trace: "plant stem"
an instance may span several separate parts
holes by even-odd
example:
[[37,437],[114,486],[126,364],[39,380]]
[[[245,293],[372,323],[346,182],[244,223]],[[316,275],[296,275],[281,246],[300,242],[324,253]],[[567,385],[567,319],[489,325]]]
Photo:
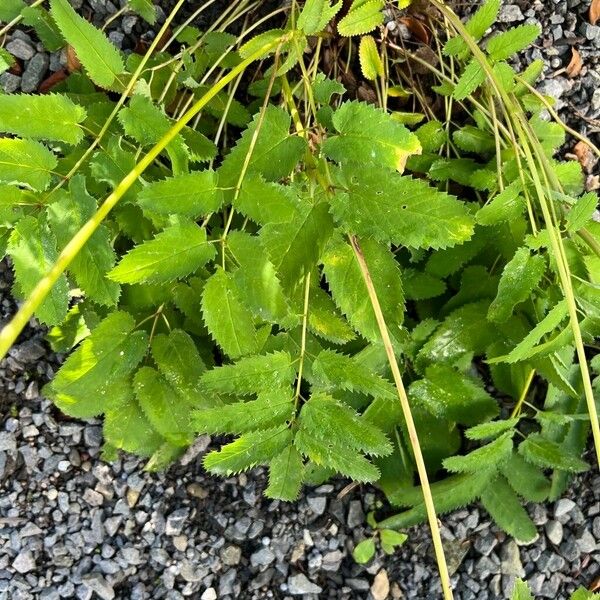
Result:
[[444,599],[453,600],[449,574],[445,557],[432,494],[426,468],[409,402],[398,365],[389,333],[373,282],[363,253],[356,236],[350,236],[350,241],[362,274],[376,318],[388,360],[393,375],[415,460],[420,481],[432,537],[438,568],[440,575]]
[[109,213],[122,197],[167,146],[187,124],[198,113],[225,87],[251,64],[281,44],[284,37],[266,44],[240,63],[203,95],[165,134],[161,139],[122,180],[93,215],[72,238],[63,249],[54,265],[45,276],[41,279],[13,318],[0,332],[0,360],[4,357],[20,333],[51,290],[54,285]]
[[302,330],[299,363],[295,395],[295,412],[297,412],[298,404],[300,396],[303,371],[306,349],[306,344],[308,324],[310,289],[310,282],[311,274],[309,271],[305,276],[305,288],[303,308]]
[[[20,14],[5,25],[0,31],[0,37],[4,36],[13,27],[19,23],[23,18],[22,14]],[[35,0],[31,5],[30,3],[29,8],[34,8],[42,4],[45,0]]]
[[531,369],[526,379],[526,381],[520,396],[511,414],[511,419],[519,415],[523,404],[524,403],[530,388],[532,382],[535,375],[535,369]]

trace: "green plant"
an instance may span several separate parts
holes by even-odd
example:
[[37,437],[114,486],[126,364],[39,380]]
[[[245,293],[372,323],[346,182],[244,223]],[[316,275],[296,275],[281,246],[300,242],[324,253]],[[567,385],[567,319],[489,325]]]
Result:
[[[61,36],[74,47],[84,68],[47,96],[0,96],[0,128],[13,136],[0,139],[2,247],[14,262],[16,295],[26,301],[0,335],[0,355],[4,355],[32,314],[51,327],[48,337],[56,351],[73,351],[46,391],[62,411],[79,418],[103,415],[106,458],[123,450],[149,457],[149,470],[168,466],[200,432],[234,435],[235,439],[204,457],[205,468],[218,475],[236,473],[260,464],[269,466],[268,497],[295,500],[303,483],[317,483],[339,473],[361,482],[377,482],[394,505],[407,509],[376,524],[381,532],[429,519],[446,599],[452,596],[435,515],[479,499],[501,527],[524,542],[537,534],[521,503],[560,496],[571,474],[589,467],[581,458],[591,430],[598,436],[598,423],[586,352],[593,356],[599,323],[599,225],[592,219],[597,197],[584,193],[580,165],[553,158],[565,138],[562,126],[540,118],[549,103],[531,88],[539,73],[539,64],[518,76],[505,60],[535,38],[532,27],[517,28],[487,42],[485,55],[476,44],[496,17],[499,2],[488,0],[465,26],[438,0],[433,2],[459,34],[444,45],[445,59],[433,70],[446,115],[436,114],[422,97],[423,123],[413,132],[403,124],[409,116],[394,100],[403,83],[402,60],[422,60],[370,35],[347,43],[357,51],[366,79],[376,81],[380,107],[344,98],[345,88],[321,69],[327,38],[321,34],[342,4],[312,0],[293,8],[287,27],[254,35],[256,24],[236,38],[221,29],[247,12],[250,2],[233,6],[211,32],[180,28],[173,37],[184,46],[174,57],[152,46],[144,57],[124,57],[62,0],[52,0],[50,14]],[[337,26],[341,35],[369,34],[381,21],[381,2],[355,2]],[[234,94],[244,79],[248,95]],[[598,357],[589,362],[598,376]],[[183,0],[162,27],[165,31]]]

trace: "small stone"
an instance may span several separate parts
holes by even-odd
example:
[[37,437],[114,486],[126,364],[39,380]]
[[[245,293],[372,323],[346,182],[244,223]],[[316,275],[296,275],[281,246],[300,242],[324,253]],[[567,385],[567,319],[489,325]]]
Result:
[[595,90],[592,96],[591,101],[592,108],[596,111],[600,110],[600,88]]
[[16,451],[17,444],[16,443],[16,438],[14,434],[9,432],[0,432],[0,451]]
[[6,44],[5,49],[11,54],[17,58],[24,60],[29,60],[33,58],[35,54],[35,50],[30,44],[25,41],[21,39],[14,39]]
[[571,499],[564,498],[557,501],[555,505],[554,512],[554,517],[557,518],[564,517],[570,513],[576,505]]
[[505,575],[511,575],[517,577],[525,577],[525,572],[520,557],[519,547],[515,541],[511,539],[502,546],[501,555],[501,573]]
[[16,92],[19,88],[21,84],[21,77],[9,72],[5,72],[0,75],[0,86],[4,92],[8,94]]
[[186,487],[188,494],[196,498],[203,499],[208,498],[208,491],[198,483],[191,483]]
[[100,493],[88,487],[83,494],[83,498],[90,506],[94,506],[98,507],[103,505],[104,500],[104,496]]
[[82,581],[91,591],[96,593],[102,600],[113,600],[115,597],[115,593],[113,588],[100,573],[94,572],[86,574],[82,577]]
[[554,520],[550,520],[545,526],[546,535],[552,544],[559,546],[562,541],[563,537],[563,528],[562,524],[558,521]]
[[389,581],[386,570],[382,569],[375,577],[372,585],[370,589],[372,595],[374,600],[385,600],[388,598],[390,591],[390,586]]
[[23,574],[31,571],[36,568],[35,560],[31,551],[26,550],[19,553],[14,560],[12,564],[13,568],[19,573]]
[[241,557],[241,550],[238,546],[232,545],[228,545],[221,550],[220,555],[222,561],[225,565],[230,566],[234,566],[240,563]]
[[100,447],[102,443],[102,428],[99,426],[87,425],[84,429],[83,434],[84,442],[86,446],[91,447]]
[[275,554],[269,547],[265,547],[252,554],[250,557],[251,566],[256,567],[267,566],[272,563],[275,559]]
[[287,590],[289,594],[294,595],[315,594],[319,594],[323,591],[321,587],[309,580],[304,574],[301,573],[290,577],[287,581],[288,588]]
[[30,522],[25,525],[19,532],[21,538],[29,537],[41,535],[44,531],[35,524]]
[[138,500],[140,495],[140,491],[130,488],[127,489],[126,495],[127,503],[130,508],[133,508],[136,504]]
[[476,551],[485,556],[488,556],[496,546],[498,542],[497,538],[491,533],[486,533],[485,535],[481,535],[476,538],[473,545]]
[[173,536],[178,535],[181,533],[189,515],[189,511],[186,509],[177,509],[170,514],[167,518],[165,531],[166,535]]
[[323,555],[321,568],[325,571],[335,572],[339,570],[342,561],[344,557],[343,553],[339,550],[334,550]]
[[365,517],[361,501],[355,500],[350,502],[348,511],[347,524],[350,529],[363,526],[365,522]]
[[498,21],[502,23],[510,23],[524,20],[524,16],[519,6],[515,4],[509,4],[503,6],[500,11],[498,17]]
[[202,595],[201,594],[200,600],[217,600],[217,593],[215,589],[216,588],[210,587],[205,590]]
[[107,518],[104,522],[104,526],[106,531],[110,537],[114,536],[118,530],[122,521],[122,516],[111,517]]
[[325,512],[327,504],[327,498],[323,496],[310,496],[307,498],[307,502],[314,515],[320,516]]
[[598,545],[592,534],[588,529],[584,529],[582,533],[576,538],[576,542],[579,549],[582,553],[587,554],[591,554],[597,550]]
[[30,93],[36,91],[43,80],[46,73],[49,67],[49,58],[47,54],[43,53],[38,53],[29,62],[25,70],[22,75],[21,88],[24,93]]
[[173,539],[173,544],[175,548],[181,552],[184,552],[187,548],[188,544],[188,540],[187,536],[183,535],[178,535],[180,536],[175,536]]

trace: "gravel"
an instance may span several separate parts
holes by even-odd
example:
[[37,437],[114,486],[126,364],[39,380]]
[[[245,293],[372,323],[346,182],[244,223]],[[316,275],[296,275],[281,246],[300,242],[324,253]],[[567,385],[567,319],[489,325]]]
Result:
[[[44,331],[32,322],[0,366],[0,567],[0,600],[125,599],[129,600],[198,598],[202,600],[324,598],[367,600],[440,598],[439,585],[427,527],[410,528],[409,541],[390,557],[380,553],[367,565],[357,565],[350,556],[355,544],[372,534],[365,523],[365,514],[375,509],[380,495],[370,488],[344,489],[344,480],[308,491],[296,504],[286,504],[262,498],[266,477],[263,470],[223,480],[205,475],[200,461],[211,441],[202,435],[176,466],[164,473],[152,474],[143,471],[144,462],[127,455],[108,465],[101,458],[101,424],[96,420],[86,423],[67,419],[39,394],[63,358],[52,353],[43,340]],[[600,477],[590,472],[574,480],[569,496],[546,506],[527,507],[540,535],[531,545],[520,546],[491,524],[487,515],[476,506],[442,517],[442,531],[457,600],[489,600],[509,597],[516,576],[523,576],[540,598],[566,598],[578,585],[589,585],[600,570]],[[597,136],[600,113],[600,29],[587,23],[588,0],[516,1],[503,5],[499,28],[537,21],[545,29],[541,41],[521,58],[522,66],[540,57],[547,64],[539,90],[557,99],[561,114],[586,135]],[[6,48],[19,60],[21,71],[0,75],[0,85],[6,92],[35,91],[45,78],[67,65],[64,51],[46,52],[26,32],[16,29],[9,36]],[[107,28],[112,41],[127,51],[153,34],[140,18],[126,13]],[[121,5],[104,0],[70,1],[100,24]],[[11,274],[6,264],[0,262],[0,320],[6,320],[16,307],[9,293]],[[585,66],[579,76],[570,80],[563,71],[570,59],[572,46],[580,51]],[[205,15],[209,22],[216,12]],[[169,1],[160,4],[168,11]]]

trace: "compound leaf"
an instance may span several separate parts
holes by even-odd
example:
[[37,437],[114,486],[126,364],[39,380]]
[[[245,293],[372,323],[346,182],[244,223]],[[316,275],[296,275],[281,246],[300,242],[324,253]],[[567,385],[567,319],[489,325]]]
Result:
[[463,456],[455,456],[447,458],[443,461],[444,466],[448,471],[455,472],[466,472],[475,473],[483,469],[490,469],[495,468],[509,457],[512,451],[513,446],[512,439],[513,432],[510,431],[503,434],[495,440]]
[[589,469],[589,465],[584,461],[569,452],[557,442],[548,439],[539,434],[530,434],[519,446],[519,453],[528,461],[543,468],[556,469],[576,473],[585,471]]
[[299,494],[304,476],[304,463],[301,455],[293,445],[289,445],[275,457],[271,461],[269,465],[269,484],[264,493],[267,497],[287,501],[293,501],[297,499]]
[[51,181],[52,173],[57,165],[57,160],[54,154],[43,145],[37,141],[26,139],[0,138],[0,182],[24,185],[36,190],[42,191],[46,189]]

